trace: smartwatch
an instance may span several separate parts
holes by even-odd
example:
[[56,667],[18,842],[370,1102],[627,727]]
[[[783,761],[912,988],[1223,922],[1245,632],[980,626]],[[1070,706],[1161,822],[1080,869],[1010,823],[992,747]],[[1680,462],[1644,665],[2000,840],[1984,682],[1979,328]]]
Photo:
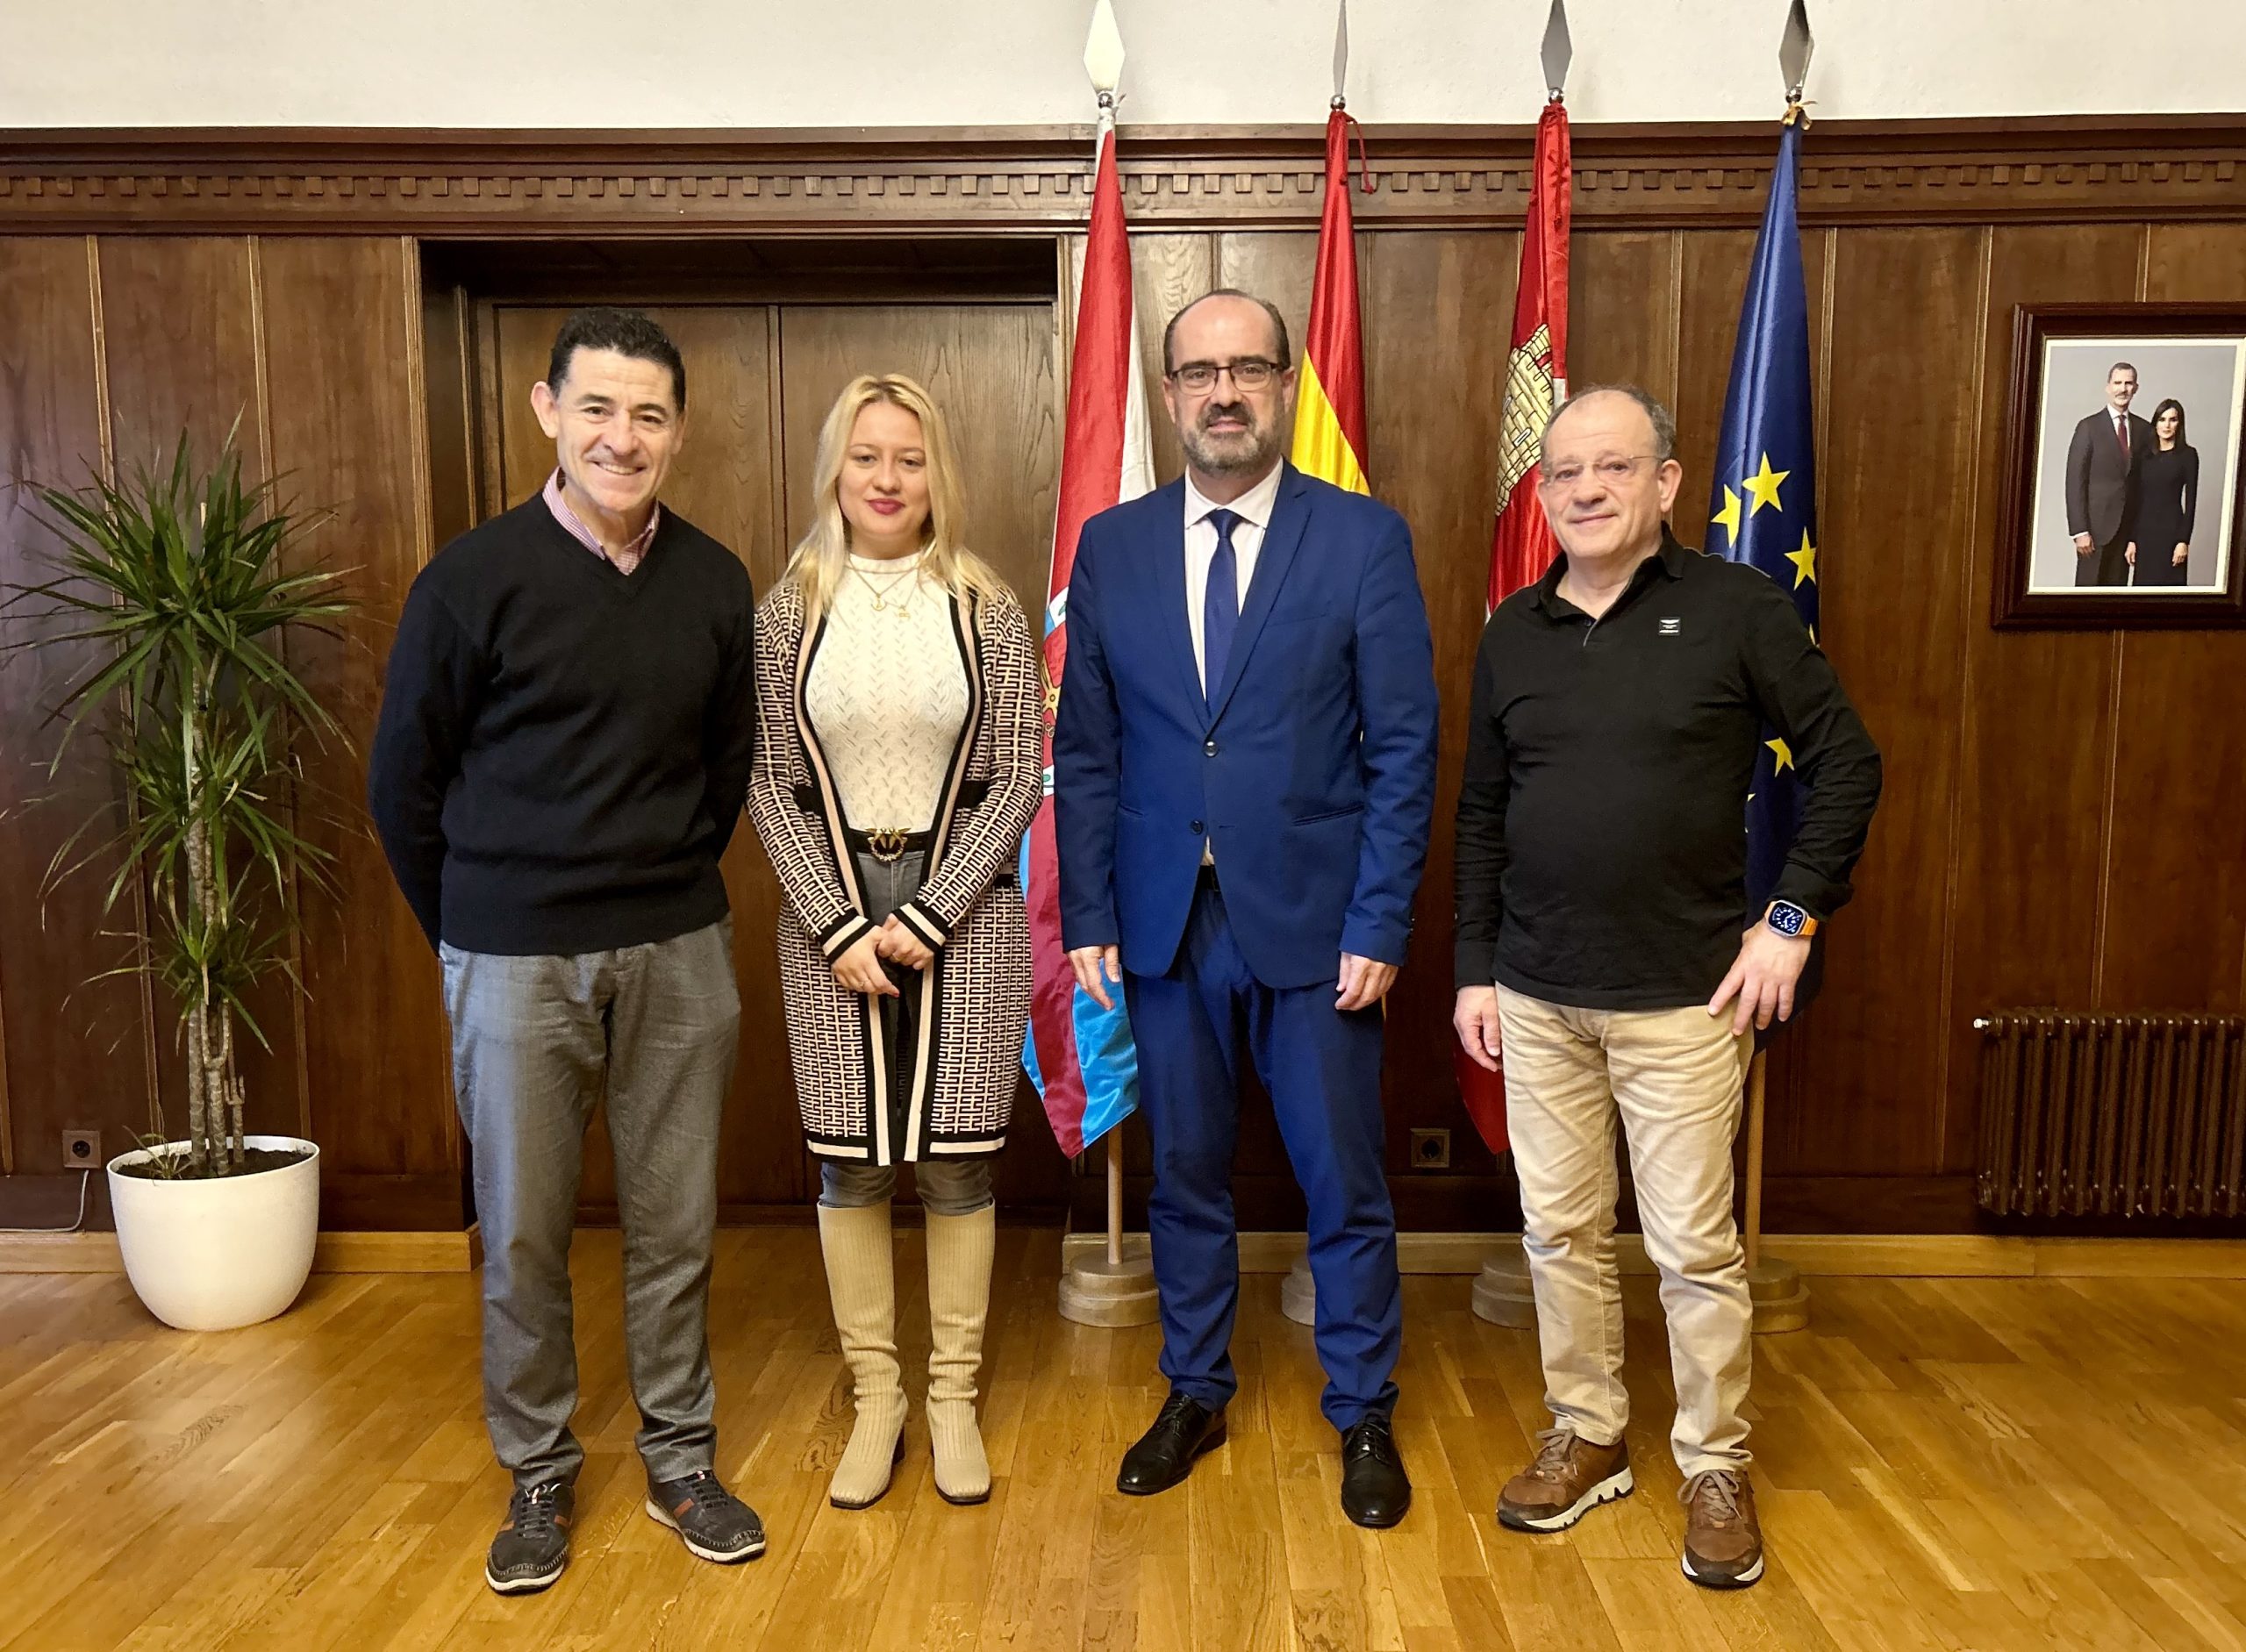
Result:
[[1814,935],[1819,926],[1819,920],[1797,904],[1782,899],[1773,901],[1766,911],[1764,920],[1774,932],[1790,938],[1806,939]]

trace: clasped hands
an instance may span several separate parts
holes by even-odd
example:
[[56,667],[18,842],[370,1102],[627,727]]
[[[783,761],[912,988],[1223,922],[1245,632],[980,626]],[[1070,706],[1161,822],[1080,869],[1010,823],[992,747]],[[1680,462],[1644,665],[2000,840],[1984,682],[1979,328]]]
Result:
[[898,990],[883,968],[884,960],[918,970],[926,969],[933,960],[934,952],[892,913],[880,927],[862,937],[833,962],[832,969],[836,980],[848,990],[871,996],[899,996]]

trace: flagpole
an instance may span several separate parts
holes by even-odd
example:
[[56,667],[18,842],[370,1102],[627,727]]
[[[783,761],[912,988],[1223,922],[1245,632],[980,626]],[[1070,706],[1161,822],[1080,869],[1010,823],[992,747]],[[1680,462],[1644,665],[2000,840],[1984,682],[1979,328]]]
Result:
[[[1316,1323],[1316,1284],[1308,1261],[1305,1252],[1296,1259],[1282,1283],[1279,1300],[1283,1315],[1296,1323],[1313,1327]],[[1332,67],[1332,93],[1329,104],[1329,134],[1333,118],[1346,116],[1346,83],[1348,56],[1348,0],[1337,0],[1337,16]],[[1305,373],[1320,374],[1332,370],[1332,362],[1312,362],[1308,360],[1311,340],[1305,339]],[[1321,276],[1327,251],[1325,245],[1326,225],[1321,224],[1320,260]],[[1329,192],[1335,188],[1330,148],[1326,188]],[[1347,198],[1346,136],[1342,137],[1345,173],[1339,185]],[[1294,455],[1296,463],[1307,467],[1305,452],[1298,446]],[[1298,411],[1297,441],[1303,440],[1303,411]],[[1342,477],[1329,473],[1320,479],[1341,483]],[[1359,468],[1365,464],[1365,455],[1359,452],[1355,457]],[[1313,298],[1313,309],[1321,301]],[[1362,441],[1362,431],[1354,439]]]
[[[1522,495],[1540,450],[1542,422],[1565,394],[1565,275],[1558,279],[1558,305],[1553,306],[1552,270],[1565,268],[1572,167],[1567,160],[1564,87],[1573,52],[1564,0],[1552,0],[1539,46],[1539,63],[1547,96],[1533,154],[1531,197],[1525,225],[1513,342],[1501,419],[1516,445],[1501,465],[1487,597],[1491,609],[1513,590],[1544,573],[1534,553],[1540,545],[1549,557],[1550,542],[1534,495]],[[1537,1324],[1534,1284],[1523,1239],[1506,1236],[1495,1245],[1471,1286],[1470,1302],[1477,1318],[1508,1328],[1534,1330]],[[1484,1140],[1505,1161],[1513,1158],[1505,1132],[1503,1075],[1492,1081],[1454,1048],[1452,1054],[1463,1104]],[[1512,389],[1535,383],[1541,338],[1549,384],[1547,397]],[[1548,175],[1547,137],[1556,138],[1551,158],[1558,162],[1556,181]],[[1545,197],[1556,182],[1556,200]]]
[[[1123,1167],[1120,1132],[1119,1127],[1108,1132],[1106,1159],[1106,1260],[1111,1269],[1119,1269],[1122,1262]],[[1759,1209],[1759,1198],[1754,1208]]]
[[[1758,1048],[1752,1057],[1746,1079],[1748,1155],[1745,1180],[1746,1213],[1742,1242],[1754,1333],[1769,1334],[1806,1328],[1808,1319],[1808,1298],[1798,1270],[1792,1263],[1763,1256],[1763,1216],[1766,1133],[1767,1052]],[[1813,41],[1804,0],[1792,0],[1782,33],[1778,56],[1786,97],[1785,125],[1799,118]]]
[[1747,1212],[1744,1240],[1745,1262],[1751,1275],[1761,1263],[1761,1252],[1767,1053],[1758,1050],[1753,1056],[1747,1082],[1749,1120],[1749,1150],[1747,1176]]
[[[1158,1301],[1148,1248],[1134,1248],[1137,1253],[1127,1260],[1123,1240],[1123,1169],[1122,1126],[1119,1119],[1105,1133],[1105,1228],[1102,1251],[1066,1262],[1059,1285],[1059,1311],[1064,1319],[1092,1327],[1121,1327],[1149,1324],[1158,1317]],[[1110,0],[1096,0],[1084,64],[1098,100],[1098,118],[1095,152],[1095,175],[1114,127],[1118,87],[1126,54]],[[1125,464],[1129,465],[1129,442],[1127,435]],[[1063,1254],[1074,1248],[1074,1235]]]

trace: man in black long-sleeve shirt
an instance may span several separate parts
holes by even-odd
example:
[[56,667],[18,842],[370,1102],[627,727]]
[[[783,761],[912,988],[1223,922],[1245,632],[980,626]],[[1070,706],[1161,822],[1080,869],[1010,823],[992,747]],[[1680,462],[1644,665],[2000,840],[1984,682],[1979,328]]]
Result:
[[441,959],[459,1111],[469,1141],[483,1248],[485,1414],[496,1453],[516,1483],[508,1520],[490,1548],[486,1581],[502,1594],[543,1590],[565,1567],[582,1448],[569,1427],[578,1395],[568,1258],[588,1119],[604,1100],[625,1241],[626,1334],[650,1513],[708,1561],[745,1561],[765,1546],[761,1523],[714,1476],[714,1393],[706,1331],[719,1119],[733,1069],[740,1011],[720,856],[740,815],[753,755],[753,597],[747,574],[729,551],[655,501],[684,430],[685,372],[674,344],[636,312],[592,309],[565,321],[532,403],[559,461],[543,491],[450,544],[416,579],[400,618],[369,765],[369,806],[402,890]]
[[[1878,753],[1788,597],[1760,570],[1688,551],[1663,526],[1682,477],[1669,414],[1640,390],[1609,387],[1581,393],[1556,412],[1544,436],[1540,494],[1563,553],[1544,579],[1505,600],[1489,621],[1477,657],[1456,833],[1456,1030],[1470,1057],[1504,1074],[1553,1428],[1536,1460],[1503,1490],[1499,1519],[1519,1530],[1557,1531],[1632,1485],[1623,1437],[1622,1316],[1613,1241],[1615,1124],[1626,1126],[1647,1250],[1660,1269],[1678,1405],[1671,1446],[1687,1484],[1686,1575],[1715,1587],[1753,1584],[1763,1565],[1744,1441],[1752,1316],[1732,1204],[1732,1155],[1753,1028],[1789,1017],[1813,933],[1845,903],[1881,785]],[[1774,726],[1808,790],[1800,827],[1768,908],[1746,912],[1744,810],[1765,723]]]

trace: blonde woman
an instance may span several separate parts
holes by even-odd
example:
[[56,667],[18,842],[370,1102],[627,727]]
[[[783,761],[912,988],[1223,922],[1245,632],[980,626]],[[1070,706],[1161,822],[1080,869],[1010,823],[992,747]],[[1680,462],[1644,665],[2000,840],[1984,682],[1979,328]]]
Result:
[[932,1332],[926,1412],[938,1491],[956,1504],[984,1501],[991,1480],[974,1411],[994,1241],[991,1162],[1004,1143],[1030,1005],[1030,956],[1015,856],[1041,791],[1038,658],[1023,609],[994,574],[960,542],[961,494],[943,421],[924,389],[907,377],[860,376],[844,390],[823,425],[816,461],[814,521],[757,617],[758,746],[748,806],[783,884],[779,949],[789,1039],[808,1146],[823,1161],[819,1218],[833,1311],[855,1388],[855,1427],[829,1488],[835,1506],[864,1508],[883,1495],[902,1455],[906,1408],[897,1356],[891,1203],[898,1163],[911,1162],[925,1214]]

